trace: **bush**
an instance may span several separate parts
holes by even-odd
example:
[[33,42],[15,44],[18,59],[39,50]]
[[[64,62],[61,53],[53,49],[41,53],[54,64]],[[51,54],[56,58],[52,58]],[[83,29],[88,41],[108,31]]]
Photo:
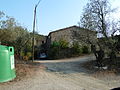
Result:
[[76,43],[73,43],[72,50],[73,50],[73,54],[78,54],[78,55],[82,53],[82,50],[78,42],[74,42]]
[[88,46],[83,46],[82,49],[82,53],[87,54],[89,53],[89,49]]
[[82,54],[82,53],[87,54],[89,53],[89,49],[88,46],[85,46],[81,47],[78,42],[73,43],[72,47],[70,47],[72,48],[68,47],[69,43],[62,39],[58,42],[53,42],[50,47],[50,50],[49,48],[47,55],[48,53],[48,58],[51,59],[57,59],[70,57],[74,56],[78,56]]
[[51,48],[54,47],[59,47],[60,45],[60,43],[55,41],[51,44],[50,48],[51,46]]
[[60,41],[59,39],[60,48],[64,49],[67,48],[68,48],[69,43],[65,40],[61,39]]
[[59,55],[59,51],[60,51],[59,47],[54,47],[52,45],[48,52],[48,58],[51,59],[57,59]]
[[[68,45],[70,44],[64,40],[62,39],[58,42],[55,41],[51,45],[49,51],[48,51],[48,57],[49,59],[60,59],[60,58],[64,58],[67,57],[68,55],[67,55],[68,53],[67,53]],[[66,53],[67,53],[67,54]]]
[[32,53],[31,52],[27,52],[26,57],[27,55],[28,59],[31,59],[32,57]]
[[30,52],[23,52],[23,50],[20,54],[20,55],[22,58],[20,59],[26,60],[30,60],[32,57],[32,53]]
[[29,57],[28,56],[23,56],[23,60],[27,60],[25,61],[29,60]]

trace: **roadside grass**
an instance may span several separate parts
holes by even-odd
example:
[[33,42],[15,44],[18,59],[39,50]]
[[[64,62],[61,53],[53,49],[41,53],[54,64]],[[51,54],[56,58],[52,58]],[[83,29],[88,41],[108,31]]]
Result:
[[16,60],[15,64],[16,74],[16,78],[10,81],[2,83],[0,83],[0,85],[12,84],[20,81],[31,77],[35,74],[37,70],[41,69],[45,69],[45,67],[39,63],[34,62],[30,61],[27,61],[27,62],[23,60]]

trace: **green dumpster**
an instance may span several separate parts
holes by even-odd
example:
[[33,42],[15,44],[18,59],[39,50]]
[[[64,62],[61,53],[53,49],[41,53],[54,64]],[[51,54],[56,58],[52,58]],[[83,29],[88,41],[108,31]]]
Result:
[[15,78],[16,77],[15,72],[14,58],[14,49],[15,48],[11,47],[0,45],[0,82],[6,82],[11,80]]

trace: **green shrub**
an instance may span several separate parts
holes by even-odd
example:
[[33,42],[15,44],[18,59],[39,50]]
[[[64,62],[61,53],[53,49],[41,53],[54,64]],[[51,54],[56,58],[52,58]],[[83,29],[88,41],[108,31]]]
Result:
[[60,48],[56,46],[57,47],[54,47],[52,46],[49,51],[48,54],[48,58],[51,59],[57,59],[59,55],[60,49]]
[[66,41],[62,39],[60,40],[59,41],[59,42],[54,41],[51,45],[49,50],[48,53],[48,58],[51,59],[56,59],[63,58],[69,56],[66,54],[67,52],[66,48],[67,50],[68,48],[69,43]]
[[73,54],[81,54],[82,52],[82,50],[78,42],[74,42],[76,43],[73,43],[72,50],[73,50]]
[[69,43],[65,40],[64,39],[60,39],[62,40],[59,40],[60,47],[63,49],[68,48]]
[[58,41],[54,41],[51,45],[51,47],[59,47],[63,49],[68,48],[69,43],[65,40],[61,39],[57,42]]
[[89,53],[89,47],[87,46],[83,46],[82,49],[82,53],[87,54]]
[[22,50],[22,52],[20,52],[20,56],[23,56],[21,57],[25,56],[25,54]]
[[28,59],[31,59],[32,57],[32,53],[31,52],[27,52],[26,57],[27,55]]
[[54,47],[59,47],[60,45],[60,43],[56,41],[55,41],[51,44],[51,48]]

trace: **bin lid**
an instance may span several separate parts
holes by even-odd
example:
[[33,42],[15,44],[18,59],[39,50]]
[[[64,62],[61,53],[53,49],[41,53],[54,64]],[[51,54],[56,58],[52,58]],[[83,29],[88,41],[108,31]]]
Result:
[[3,45],[0,45],[0,50],[7,50],[8,47]]

